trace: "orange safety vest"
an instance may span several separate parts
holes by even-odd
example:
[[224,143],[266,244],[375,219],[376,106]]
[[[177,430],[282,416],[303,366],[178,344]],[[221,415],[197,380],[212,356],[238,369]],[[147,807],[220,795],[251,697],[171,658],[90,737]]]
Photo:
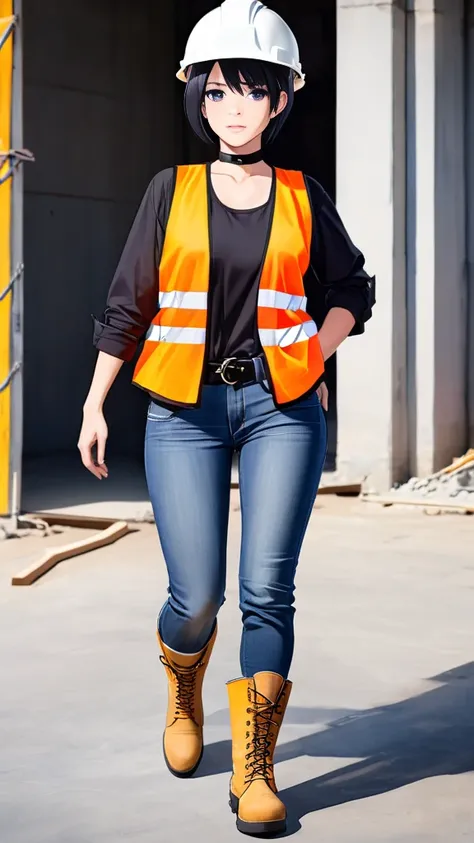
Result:
[[[207,303],[209,284],[210,260],[208,195],[206,164],[178,166],[175,186],[159,268],[159,309],[150,327],[133,375],[134,383],[162,398],[194,407],[199,404],[206,354]],[[310,204],[302,172],[277,169],[275,204],[269,239],[259,282],[257,325],[266,363],[266,370],[275,402],[279,406],[293,402],[310,391],[324,372],[324,364],[315,323],[307,313],[303,277],[309,265],[312,221]]]

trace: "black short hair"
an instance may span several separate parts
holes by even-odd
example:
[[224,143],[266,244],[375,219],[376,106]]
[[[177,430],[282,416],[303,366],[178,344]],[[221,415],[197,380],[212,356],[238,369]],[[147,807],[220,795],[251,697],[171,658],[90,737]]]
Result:
[[[271,112],[276,110],[281,92],[285,91],[289,100],[284,110],[272,120],[263,133],[262,143],[267,145],[278,135],[292,108],[294,96],[294,73],[290,68],[270,62],[253,59],[223,59],[218,62],[227,85],[232,90],[242,93],[241,79],[252,88],[265,86],[269,92]],[[206,86],[209,75],[216,61],[211,60],[193,64],[188,75],[184,99],[185,113],[192,128],[199,138],[208,143],[218,143],[218,138],[203,115],[201,107],[204,99]]]

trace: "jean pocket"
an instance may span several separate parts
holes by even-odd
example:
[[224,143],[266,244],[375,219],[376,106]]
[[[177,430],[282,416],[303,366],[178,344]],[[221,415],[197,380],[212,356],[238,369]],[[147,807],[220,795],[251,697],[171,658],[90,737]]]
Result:
[[159,422],[168,420],[174,416],[174,410],[159,404],[153,401],[151,401],[148,408],[147,417],[147,421],[155,421]]

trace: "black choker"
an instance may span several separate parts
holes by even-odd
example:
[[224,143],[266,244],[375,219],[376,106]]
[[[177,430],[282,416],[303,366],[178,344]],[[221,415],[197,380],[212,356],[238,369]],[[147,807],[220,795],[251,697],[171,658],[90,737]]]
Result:
[[226,163],[241,165],[250,164],[255,163],[263,159],[263,154],[262,150],[253,153],[240,155],[228,153],[220,151],[219,154],[219,160]]

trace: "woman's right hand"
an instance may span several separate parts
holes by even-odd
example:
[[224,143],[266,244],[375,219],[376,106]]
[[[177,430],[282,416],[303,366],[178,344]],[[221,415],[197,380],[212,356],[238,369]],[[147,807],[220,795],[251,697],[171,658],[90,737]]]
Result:
[[[84,407],[83,421],[78,443],[78,448],[80,452],[83,465],[95,476],[100,480],[108,477],[108,471],[105,461],[105,448],[108,435],[108,428],[102,410]],[[92,452],[95,445],[97,450],[96,459],[94,459]]]

